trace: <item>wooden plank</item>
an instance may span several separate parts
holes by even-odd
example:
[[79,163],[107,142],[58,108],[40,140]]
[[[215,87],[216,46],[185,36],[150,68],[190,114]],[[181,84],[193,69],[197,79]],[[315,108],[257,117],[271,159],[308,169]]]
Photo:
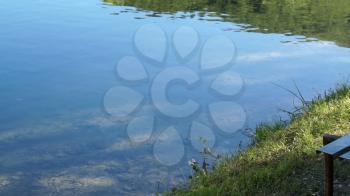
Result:
[[322,152],[335,157],[342,155],[350,151],[350,134],[345,136],[344,136],[322,147],[320,150]]
[[350,160],[350,152],[349,152],[347,153],[346,153],[340,156],[341,158],[345,159]]

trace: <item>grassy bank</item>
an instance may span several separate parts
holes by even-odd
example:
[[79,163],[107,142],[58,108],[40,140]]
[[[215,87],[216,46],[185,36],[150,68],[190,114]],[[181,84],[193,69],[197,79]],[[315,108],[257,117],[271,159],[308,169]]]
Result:
[[[323,157],[314,152],[322,146],[322,135],[326,133],[341,135],[347,134],[350,129],[350,87],[340,85],[337,89],[317,98],[310,104],[301,108],[300,112],[291,118],[290,123],[277,123],[270,125],[262,125],[257,128],[257,136],[254,143],[245,151],[235,156],[221,160],[217,164],[214,170],[208,175],[200,175],[193,178],[187,188],[174,191],[170,194],[179,195],[314,195],[322,195],[323,189]],[[350,194],[350,162],[344,161],[336,161],[335,166],[336,173],[335,188],[338,194],[346,193]]]

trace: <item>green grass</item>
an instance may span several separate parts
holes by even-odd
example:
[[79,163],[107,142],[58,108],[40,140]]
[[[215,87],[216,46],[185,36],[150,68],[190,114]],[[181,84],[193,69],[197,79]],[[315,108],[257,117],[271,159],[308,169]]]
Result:
[[[323,193],[323,156],[315,153],[322,145],[322,135],[326,133],[339,135],[343,135],[348,133],[350,129],[350,87],[343,85],[334,90],[329,92],[325,95],[317,98],[308,106],[303,107],[300,114],[290,120],[290,123],[277,123],[270,125],[260,125],[257,129],[257,135],[255,141],[249,148],[235,156],[225,158],[218,161],[213,171],[208,175],[200,175],[193,178],[189,183],[188,187],[172,191],[169,195],[310,195],[314,194],[318,195]],[[336,191],[340,194],[350,191],[350,162],[342,161],[336,161]]]

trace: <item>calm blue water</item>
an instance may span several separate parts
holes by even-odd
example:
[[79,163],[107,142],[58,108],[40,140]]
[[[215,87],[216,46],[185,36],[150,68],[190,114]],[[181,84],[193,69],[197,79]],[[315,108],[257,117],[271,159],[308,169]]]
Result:
[[[237,57],[232,70],[240,74],[245,83],[243,92],[232,99],[244,108],[247,118],[244,128],[254,128],[257,123],[272,121],[286,116],[279,109],[289,110],[297,100],[290,94],[274,84],[293,90],[295,82],[307,100],[339,83],[346,82],[350,72],[350,49],[338,46],[334,42],[315,39],[307,43],[303,35],[289,35],[269,33],[247,32],[244,26],[218,20],[213,16],[200,21],[198,17],[177,19],[165,14],[160,17],[149,17],[146,12],[138,11],[134,8],[106,5],[96,0],[85,0],[27,1],[15,0],[0,2],[0,195],[89,195],[136,195],[166,190],[174,185],[184,183],[191,172],[186,162],[192,158],[200,159],[200,155],[191,145],[187,129],[195,118],[205,122],[205,118],[200,114],[190,119],[178,120],[162,117],[157,120],[155,132],[149,141],[139,144],[131,143],[125,129],[128,122],[121,122],[113,118],[105,112],[103,101],[106,91],[117,85],[127,85],[116,77],[115,66],[123,56],[136,55],[133,40],[134,33],[143,25],[151,23],[163,27],[169,42],[174,31],[184,25],[193,27],[199,34],[201,46],[211,36],[224,35],[233,40],[237,48]],[[177,165],[166,166],[154,158],[154,143],[158,136],[169,124],[175,126],[179,131],[182,138],[185,151],[184,156]],[[241,132],[230,134],[223,133],[214,127],[216,138],[213,151],[220,153],[227,152],[235,152],[240,146],[248,143],[247,137]],[[176,87],[168,94],[180,102],[187,99],[187,93],[205,103],[215,100],[212,96],[207,96],[204,89],[189,91],[180,87]],[[169,48],[165,66],[183,65],[174,54],[174,50]],[[190,67],[198,62],[198,52],[184,64]],[[138,87],[131,87],[147,94],[148,86],[144,84]],[[205,76],[201,83],[205,84],[212,80],[212,76]],[[145,67],[151,70],[156,69],[146,61]]]

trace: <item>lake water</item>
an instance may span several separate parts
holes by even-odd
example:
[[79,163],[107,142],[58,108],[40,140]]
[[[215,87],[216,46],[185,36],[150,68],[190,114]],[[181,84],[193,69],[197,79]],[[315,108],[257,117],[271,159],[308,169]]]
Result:
[[[261,122],[270,122],[288,117],[281,110],[291,111],[295,105],[301,105],[296,98],[285,89],[297,92],[296,85],[307,101],[340,83],[348,82],[350,70],[350,3],[346,0],[312,2],[299,0],[294,5],[284,1],[240,1],[227,5],[218,0],[207,4],[200,1],[173,3],[166,1],[116,1],[80,0],[32,1],[14,0],[0,2],[0,195],[141,195],[160,192],[176,185],[185,183],[191,172],[187,162],[193,158],[201,162],[200,145],[195,136],[203,136],[215,154],[235,153],[249,143],[250,130]],[[142,70],[137,72],[124,67],[123,73],[118,69],[125,57],[138,60],[148,76],[147,80],[132,82],[123,80],[138,77]],[[162,94],[172,103],[180,105],[189,100],[196,100],[199,109],[186,116],[188,107],[180,108],[178,114],[163,105]],[[140,93],[144,97],[137,109],[121,119],[113,109],[127,105],[137,98],[129,90]],[[215,71],[203,72],[199,67],[216,58],[222,64],[232,56],[231,66]],[[166,92],[160,92],[163,82],[170,78],[187,77],[197,81],[190,89],[184,81],[172,83]],[[215,90],[208,88],[221,73],[224,78]],[[151,61],[147,56],[147,51],[159,58],[161,62]],[[189,48],[193,49],[186,58],[181,58],[181,53]],[[221,38],[231,40],[234,45],[231,52],[229,42],[220,42]],[[218,95],[218,91],[233,93],[229,96]],[[234,83],[227,88],[225,81]],[[180,29],[188,33],[176,34]],[[236,109],[242,113],[233,112],[228,109]],[[146,128],[143,133],[138,127]],[[204,131],[202,135],[196,132]]]

